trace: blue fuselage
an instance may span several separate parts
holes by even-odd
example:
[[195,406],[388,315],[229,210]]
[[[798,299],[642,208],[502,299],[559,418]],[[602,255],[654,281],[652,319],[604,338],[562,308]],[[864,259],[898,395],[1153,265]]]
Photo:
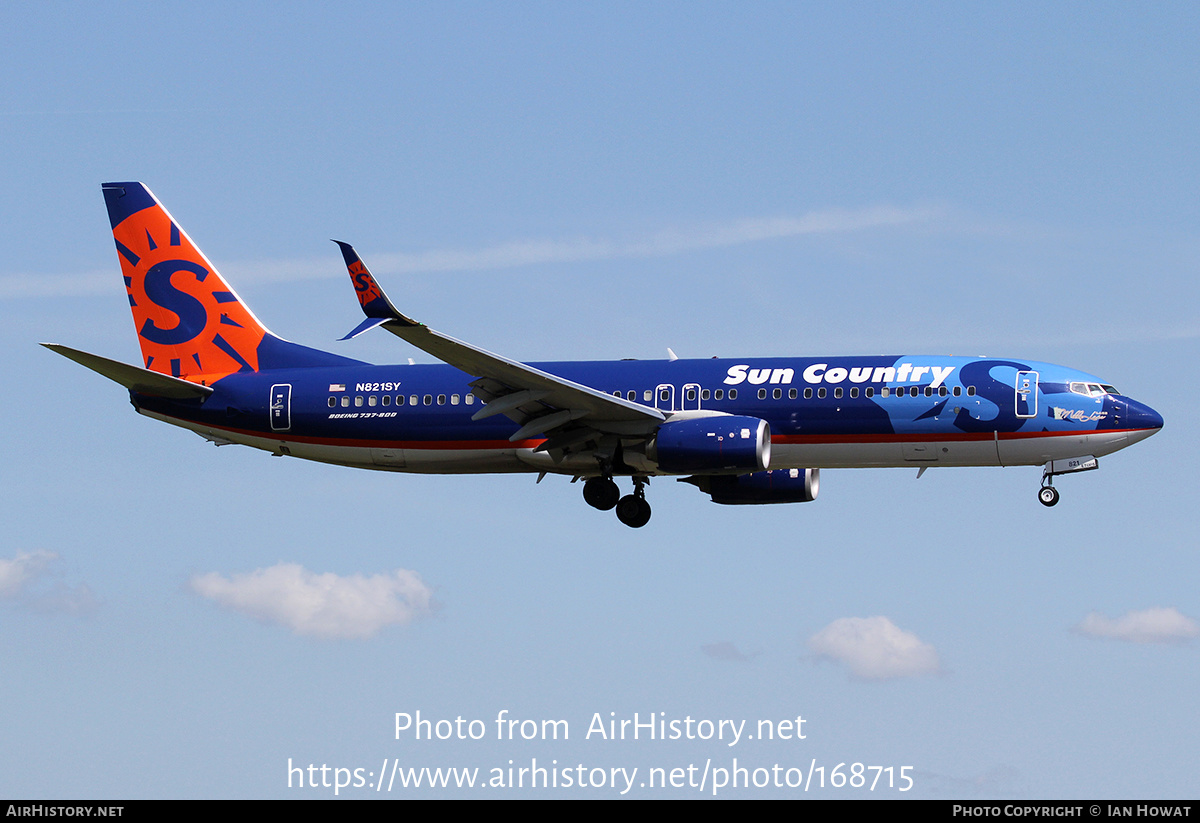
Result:
[[[1000,359],[927,356],[876,356],[868,357],[711,359],[704,360],[530,363],[553,375],[665,412],[669,421],[711,412],[760,418],[770,425],[771,468],[823,468],[885,466],[1029,465],[1083,454],[1101,456],[1149,436],[1162,426],[1162,418],[1150,408],[1117,392],[1092,375],[1046,363]],[[424,472],[554,471],[590,476],[598,471],[594,460],[584,456],[555,460],[535,449],[544,438],[537,435],[511,443],[517,424],[500,415],[472,421],[483,405],[471,394],[471,377],[449,365],[352,365],[233,374],[217,382],[206,400],[178,402],[134,394],[140,411],[194,430],[219,442],[235,442],[294,456],[368,468]],[[663,474],[652,460],[635,450],[626,457],[619,473]]]

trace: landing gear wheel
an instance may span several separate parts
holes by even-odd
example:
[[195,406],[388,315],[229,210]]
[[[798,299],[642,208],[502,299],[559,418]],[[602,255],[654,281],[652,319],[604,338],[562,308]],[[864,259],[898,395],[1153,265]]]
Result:
[[620,492],[618,486],[613,480],[603,477],[594,477],[587,480],[584,485],[583,494],[585,501],[591,506],[602,511],[608,511],[617,506],[620,498]]
[[639,528],[647,524],[651,516],[651,507],[644,499],[633,494],[629,494],[619,500],[616,507],[616,513],[619,520],[624,524],[633,528]]
[[1038,493],[1039,500],[1044,506],[1051,507],[1057,504],[1060,498],[1059,492],[1053,486],[1043,486]]

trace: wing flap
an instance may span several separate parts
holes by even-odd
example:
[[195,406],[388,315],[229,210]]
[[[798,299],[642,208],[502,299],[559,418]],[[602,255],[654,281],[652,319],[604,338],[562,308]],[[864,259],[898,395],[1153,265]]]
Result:
[[541,395],[536,402],[553,408],[587,412],[589,425],[605,431],[605,423],[637,424],[646,423],[646,432],[663,422],[666,417],[659,410],[617,397],[484,350],[442,334],[422,325],[409,326],[389,321],[383,324],[383,328],[419,348],[473,376],[489,378],[507,388],[508,392],[488,392],[499,398],[509,393],[527,390]]

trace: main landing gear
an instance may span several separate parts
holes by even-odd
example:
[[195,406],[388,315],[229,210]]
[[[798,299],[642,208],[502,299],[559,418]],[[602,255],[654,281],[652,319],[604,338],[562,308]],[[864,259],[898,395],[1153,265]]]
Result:
[[610,477],[591,477],[584,483],[583,494],[585,501],[591,506],[602,511],[608,511],[617,506],[620,498],[620,491],[616,483]]
[[639,528],[647,524],[652,514],[650,504],[645,500],[644,487],[648,478],[634,477],[634,493],[621,497],[617,484],[609,477],[592,477],[585,482],[583,492],[585,502],[597,509],[605,511],[615,508],[617,517],[622,523],[633,528]]

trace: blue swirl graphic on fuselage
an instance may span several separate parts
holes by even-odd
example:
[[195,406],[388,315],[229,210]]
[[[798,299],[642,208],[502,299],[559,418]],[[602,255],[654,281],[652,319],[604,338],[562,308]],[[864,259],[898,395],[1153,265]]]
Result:
[[209,271],[194,263],[183,260],[162,261],[150,268],[144,279],[144,287],[146,294],[152,302],[160,307],[176,314],[180,322],[173,328],[163,329],[156,326],[153,319],[148,319],[138,334],[153,342],[163,345],[177,345],[188,342],[198,336],[207,325],[208,316],[204,305],[195,297],[179,290],[171,284],[170,279],[173,274],[180,271],[192,272],[201,283],[207,276]]
[[975,419],[965,408],[959,410],[954,422],[954,427],[966,432],[1016,431],[1028,418],[1016,417],[1015,400],[1015,386],[1010,386],[992,378],[990,371],[996,367],[1011,367],[1019,371],[1030,371],[1029,365],[996,359],[965,364],[960,371],[959,380],[965,386],[976,385],[978,394],[998,406],[996,417],[990,420]]

